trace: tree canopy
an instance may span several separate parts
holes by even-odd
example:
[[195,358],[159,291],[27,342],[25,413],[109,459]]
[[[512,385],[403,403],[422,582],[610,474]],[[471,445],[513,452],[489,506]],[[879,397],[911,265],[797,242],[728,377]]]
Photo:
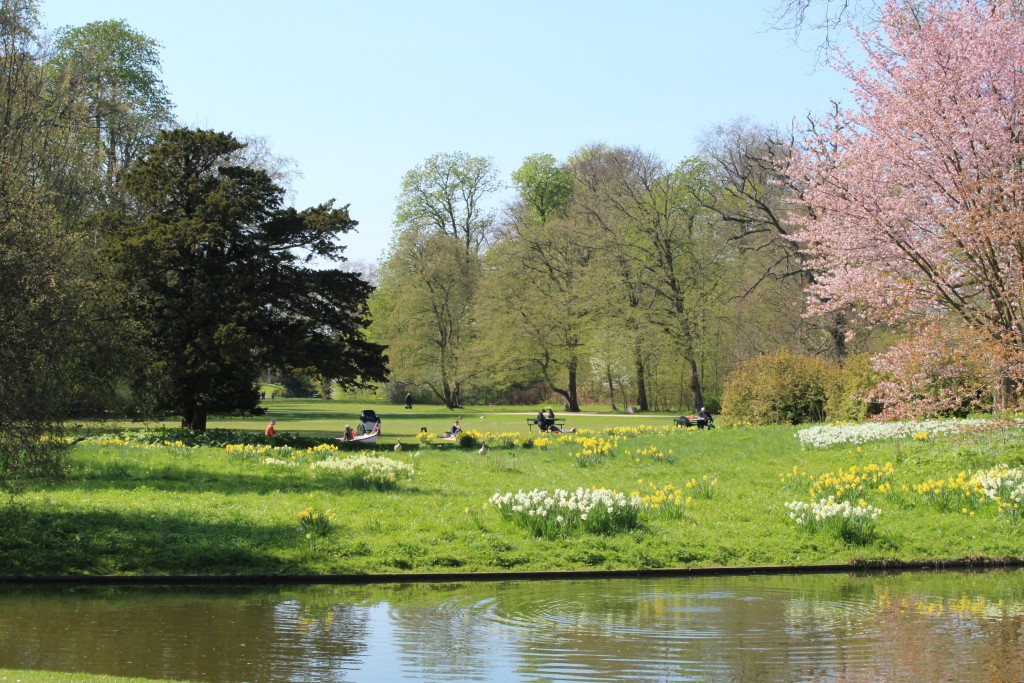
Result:
[[312,370],[347,386],[386,378],[384,348],[363,338],[370,287],[355,274],[322,266],[339,264],[344,249],[336,239],[356,226],[346,207],[334,208],[332,201],[301,211],[282,206],[283,191],[263,170],[234,163],[243,145],[229,134],[180,128],[161,134],[151,152],[128,175],[125,186],[133,201],[131,209],[116,216],[117,228],[108,246],[132,294],[131,314],[144,328],[152,358],[136,381],[140,392],[150,399],[152,408],[181,414],[183,426],[204,430],[209,412],[251,410],[258,404],[257,377],[263,367],[286,367]]
[[841,110],[818,122],[805,141],[806,149],[797,158],[794,171],[805,182],[803,229],[797,236],[818,275],[810,290],[813,310],[825,312],[849,306],[870,322],[925,327],[946,316],[968,328],[981,331],[1002,347],[1010,360],[1004,370],[1019,380],[1024,378],[1024,317],[1020,294],[1024,285],[1024,206],[1020,199],[1024,186],[1024,121],[1021,116],[1024,88],[1019,69],[1024,62],[1024,19],[1017,4],[939,0],[923,9],[888,3],[881,18],[881,33],[864,33],[861,43],[869,58],[864,68],[847,61],[838,66],[851,78],[859,108]]

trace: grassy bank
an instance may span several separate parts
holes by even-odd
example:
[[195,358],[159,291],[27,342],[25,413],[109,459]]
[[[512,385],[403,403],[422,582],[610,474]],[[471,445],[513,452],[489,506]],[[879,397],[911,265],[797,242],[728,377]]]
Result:
[[[81,443],[73,449],[67,480],[23,493],[0,520],[0,573],[9,575],[359,573],[468,572],[822,564],[880,560],[919,560],[1024,557],[1024,519],[988,500],[947,498],[919,489],[924,483],[1024,461],[1024,435],[1019,428],[920,435],[819,448],[802,446],[793,427],[723,429],[694,431],[665,428],[666,418],[619,418],[618,430],[526,442],[525,411],[489,412],[479,422],[500,428],[476,436],[491,445],[484,453],[445,442],[416,443],[420,422],[436,431],[451,415],[428,423],[423,411],[404,422],[396,416],[385,417],[385,433],[402,433],[403,451],[377,451],[399,465],[395,482],[312,463],[357,454],[179,446]],[[537,489],[575,491],[578,487],[613,490],[647,499],[635,519],[595,531],[560,526],[541,533],[494,509],[492,495]],[[790,517],[787,502],[816,500],[852,471],[882,473],[851,494],[852,503],[882,510],[870,532],[862,536],[803,528]],[[307,410],[279,413],[279,424],[332,434],[333,417]],[[606,424],[616,418],[601,415],[593,420]],[[498,430],[515,425],[519,436]]]
[[154,683],[154,679],[147,679],[131,677],[123,677],[64,672],[54,672],[34,670],[13,670],[0,668],[0,683]]

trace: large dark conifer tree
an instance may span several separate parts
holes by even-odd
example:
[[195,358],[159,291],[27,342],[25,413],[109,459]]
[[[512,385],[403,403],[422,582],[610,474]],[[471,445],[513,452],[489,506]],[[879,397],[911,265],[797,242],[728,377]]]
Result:
[[338,269],[344,249],[337,238],[355,227],[346,207],[333,208],[333,201],[301,211],[282,206],[284,192],[265,171],[240,161],[244,145],[229,134],[180,128],[161,135],[150,154],[129,173],[125,185],[133,206],[116,217],[110,249],[132,294],[130,312],[143,329],[150,358],[139,377],[138,395],[148,397],[151,409],[181,415],[183,427],[203,430],[210,412],[243,411],[257,408],[257,375],[266,367],[301,369],[333,379],[345,386],[386,379],[386,360],[381,346],[367,342],[362,332],[367,322],[366,300],[372,288],[357,275]]

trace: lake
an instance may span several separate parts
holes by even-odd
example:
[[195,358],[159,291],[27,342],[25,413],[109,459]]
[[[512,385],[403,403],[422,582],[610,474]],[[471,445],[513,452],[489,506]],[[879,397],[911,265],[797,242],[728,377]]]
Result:
[[274,681],[617,681],[802,681],[815,682],[1024,681],[1024,574],[1019,570],[678,577],[666,578],[251,587],[106,587],[0,586],[0,667],[232,683]]

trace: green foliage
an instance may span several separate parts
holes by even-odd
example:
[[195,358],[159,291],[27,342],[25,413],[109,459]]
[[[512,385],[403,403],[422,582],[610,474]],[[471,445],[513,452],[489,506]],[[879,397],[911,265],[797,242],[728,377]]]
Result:
[[824,359],[798,355],[784,349],[774,354],[761,356],[740,364],[727,380],[723,391],[722,412],[731,420],[744,421],[760,425],[786,423],[794,424],[824,420],[828,388],[835,384],[836,367]]
[[830,421],[860,421],[881,411],[881,406],[866,399],[868,391],[876,385],[880,376],[871,368],[871,359],[869,354],[858,354],[847,358],[833,375],[833,380],[826,388],[825,414]]
[[468,449],[471,448],[475,448],[479,446],[480,442],[478,438],[474,433],[464,430],[458,435],[457,440],[459,447]]
[[356,275],[336,268],[309,267],[309,258],[327,264],[341,262],[343,249],[336,239],[356,226],[346,207],[334,209],[332,201],[303,211],[283,207],[283,191],[263,169],[236,163],[245,146],[226,133],[180,129],[162,134],[147,158],[130,173],[125,184],[135,201],[133,211],[116,214],[116,229],[107,249],[134,295],[127,307],[145,332],[144,344],[150,353],[149,362],[136,379],[139,392],[149,397],[153,410],[181,414],[183,426],[203,430],[209,413],[255,409],[258,402],[256,380],[264,367],[283,367],[321,374],[347,386],[385,379],[383,348],[363,338],[370,287]]

